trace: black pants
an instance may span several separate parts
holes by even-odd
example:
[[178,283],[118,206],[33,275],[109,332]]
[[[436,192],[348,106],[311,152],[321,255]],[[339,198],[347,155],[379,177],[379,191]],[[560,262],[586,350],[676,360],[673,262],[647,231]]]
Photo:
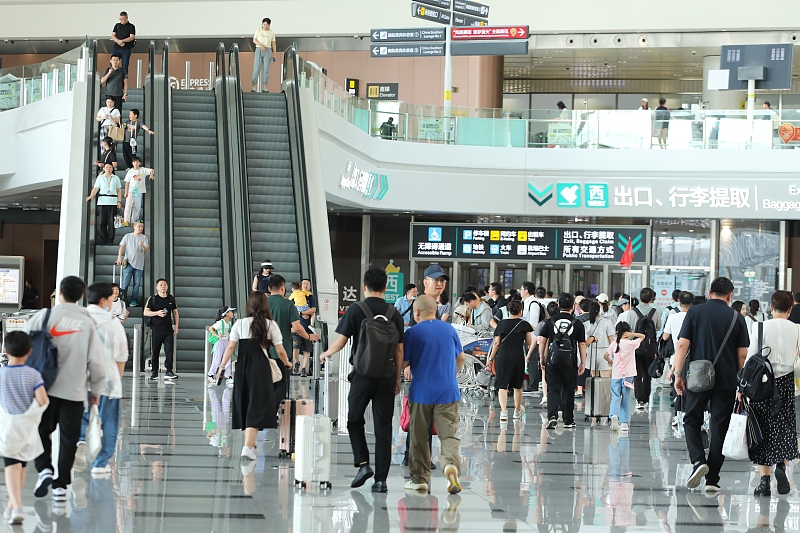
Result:
[[386,481],[391,463],[392,420],[394,405],[395,378],[373,379],[360,376],[354,374],[351,383],[348,399],[348,414],[347,425],[354,457],[354,464],[357,468],[363,463],[369,463],[369,449],[366,442],[364,413],[371,400],[372,405],[375,439],[375,481]]
[[634,380],[634,389],[635,397],[638,402],[649,402],[649,398],[651,393],[651,378],[649,374],[649,366],[654,359],[652,356],[646,356],[635,355],[637,374]]
[[[719,474],[725,458],[722,452],[723,443],[730,421],[736,394],[735,390],[723,390],[713,389],[708,391],[696,393],[686,390],[683,397],[684,421],[684,428],[688,451],[693,464],[700,462],[706,463],[709,469],[706,479],[708,483],[719,483]],[[704,413],[709,402],[711,415],[710,428],[710,447],[707,460],[704,450],[701,432],[701,427],[704,421]]]
[[109,245],[113,244],[115,237],[114,219],[117,212],[117,207],[116,203],[113,205],[96,205],[97,213],[99,218],[96,229],[96,244],[105,245]]
[[152,349],[151,348],[152,362],[152,376],[158,376],[158,363],[162,345],[163,345],[165,354],[165,366],[167,372],[173,372],[174,333],[172,329],[168,330],[155,329],[151,329]]
[[538,352],[535,350],[531,357],[531,360],[528,364],[528,369],[529,379],[528,390],[538,390],[541,382],[543,378],[543,374],[539,363]]
[[58,425],[60,431],[59,438],[58,476],[53,483],[53,488],[66,488],[71,482],[71,473],[81,429],[81,425],[84,409],[83,401],[72,401],[50,396],[49,404],[42,417],[39,427],[39,435],[44,448],[43,453],[35,459],[35,466],[38,473],[47,468],[53,470],[52,459],[52,448],[51,435]]
[[134,154],[131,146],[129,142],[123,142],[122,144],[123,152],[123,156],[126,164],[126,168],[130,169],[133,168],[133,160]]
[[545,377],[548,389],[548,419],[558,419],[558,410],[561,410],[564,424],[571,424],[575,422],[574,417],[574,391],[577,379],[577,368],[573,366],[567,367],[556,366],[548,363],[545,370]]

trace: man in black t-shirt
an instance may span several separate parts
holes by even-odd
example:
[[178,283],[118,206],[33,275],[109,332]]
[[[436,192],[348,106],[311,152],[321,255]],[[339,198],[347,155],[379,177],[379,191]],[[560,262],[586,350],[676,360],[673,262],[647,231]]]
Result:
[[150,381],[158,380],[158,360],[162,345],[164,346],[166,373],[164,379],[171,380],[179,378],[173,371],[174,338],[178,333],[179,316],[178,309],[174,296],[168,293],[169,286],[166,280],[162,278],[156,282],[157,293],[148,299],[143,312],[145,317],[149,317],[151,321],[151,359],[152,371]]
[[[391,319],[399,333],[399,341],[395,355],[396,372],[394,376],[383,379],[373,379],[351,372],[349,378],[351,383],[348,398],[348,416],[347,425],[354,457],[354,466],[359,469],[351,485],[354,488],[362,486],[370,477],[375,476],[372,492],[382,493],[387,491],[386,481],[391,463],[392,419],[394,407],[394,396],[400,392],[400,373],[403,366],[403,342],[404,324],[401,316],[392,305],[384,300],[388,278],[386,272],[379,268],[371,268],[365,273],[363,290],[366,297],[364,301],[375,316],[391,313]],[[336,330],[339,335],[329,348],[319,356],[323,362],[344,348],[348,340],[352,338],[352,348],[349,358],[351,365],[358,346],[361,323],[366,319],[366,315],[359,305],[350,305]],[[372,402],[375,437],[375,472],[369,467],[369,449],[366,442],[364,413],[370,401]]]
[[114,99],[114,107],[121,112],[123,101],[127,101],[127,91],[128,87],[127,72],[121,65],[121,56],[118,54],[112,54],[110,61],[110,67],[105,70],[100,80],[105,92],[106,99]]
[[[705,304],[691,306],[684,319],[673,359],[673,370],[676,392],[683,397],[685,437],[693,469],[686,486],[691,489],[697,487],[705,475],[707,495],[719,493],[719,474],[725,458],[722,449],[736,398],[737,374],[744,364],[749,346],[749,336],[744,316],[730,308],[734,286],[729,278],[719,277],[712,281],[709,292],[709,299]],[[685,382],[686,361],[715,360],[719,352],[719,357],[714,366],[715,374],[714,389],[697,393],[687,390]],[[701,431],[706,407],[710,403],[710,449],[706,460]],[[722,345],[727,334],[727,342]]]
[[118,54],[122,60],[122,67],[127,73],[131,52],[135,44],[136,34],[135,26],[129,22],[127,13],[124,11],[119,14],[119,23],[116,23],[112,31],[112,39],[115,43],[113,49],[112,54]]
[[[570,429],[576,426],[574,416],[574,392],[578,375],[584,373],[586,357],[586,341],[584,325],[572,315],[574,304],[574,297],[568,293],[562,293],[558,300],[560,313],[546,322],[540,336],[549,341],[540,343],[540,366],[544,372],[547,385],[548,404],[548,421],[547,428],[551,429],[556,427],[558,418],[558,411],[561,409],[565,428]],[[571,341],[573,354],[571,366],[556,366],[550,361],[548,352],[552,343],[560,333],[566,333]]]

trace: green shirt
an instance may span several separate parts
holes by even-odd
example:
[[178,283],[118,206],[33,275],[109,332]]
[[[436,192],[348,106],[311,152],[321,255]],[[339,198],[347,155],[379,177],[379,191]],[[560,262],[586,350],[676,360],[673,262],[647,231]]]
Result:
[[[288,347],[287,354],[291,354],[292,338],[292,323],[300,319],[299,314],[293,302],[280,295],[269,295],[268,301],[273,318],[276,322],[281,332],[283,339],[283,347]],[[279,358],[273,346],[270,350],[270,357],[274,359],[279,359]]]

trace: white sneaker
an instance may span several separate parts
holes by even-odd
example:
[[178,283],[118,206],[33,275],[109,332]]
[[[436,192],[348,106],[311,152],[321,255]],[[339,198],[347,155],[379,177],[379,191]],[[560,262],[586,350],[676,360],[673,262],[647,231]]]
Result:
[[514,419],[520,419],[525,412],[525,407],[521,405],[519,409],[515,409],[513,416]]
[[404,489],[410,491],[428,491],[428,484],[424,482],[416,483],[415,484],[412,480],[408,480],[404,486]]
[[104,467],[93,467],[90,473],[94,476],[101,475],[99,476],[110,474],[111,472],[111,468],[108,464]]
[[74,469],[81,471],[86,468],[86,443],[83,441],[78,442],[73,465]]
[[629,429],[629,425],[626,423],[622,423],[620,427],[620,432],[624,434],[628,433]]
[[543,407],[547,405],[547,396],[543,396],[543,397],[539,405],[541,406],[539,407]]
[[229,387],[233,387],[234,381],[232,377],[226,379],[226,385]]
[[15,508],[9,513],[8,520],[8,525],[20,525],[23,523],[25,516],[24,512],[22,508]]
[[255,447],[249,447],[245,445],[242,449],[241,455],[242,459],[245,459],[255,461],[257,460],[256,449]]
[[620,424],[619,419],[616,415],[611,417],[610,428],[613,431],[618,431],[620,428]]
[[39,498],[44,497],[47,493],[49,488],[53,482],[53,472],[51,468],[47,468],[39,473],[37,482],[34,489],[34,495]]
[[67,502],[67,489],[63,488],[54,488],[52,492],[52,498],[54,502]]
[[506,411],[501,411],[500,416],[500,421],[507,421],[508,419],[508,412]]

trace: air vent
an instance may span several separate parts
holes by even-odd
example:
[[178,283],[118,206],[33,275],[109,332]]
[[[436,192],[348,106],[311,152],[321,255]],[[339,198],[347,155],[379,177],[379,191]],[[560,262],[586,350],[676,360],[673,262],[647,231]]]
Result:
[[648,44],[648,40],[646,36],[645,35],[641,35],[638,40],[640,46],[645,46]]

